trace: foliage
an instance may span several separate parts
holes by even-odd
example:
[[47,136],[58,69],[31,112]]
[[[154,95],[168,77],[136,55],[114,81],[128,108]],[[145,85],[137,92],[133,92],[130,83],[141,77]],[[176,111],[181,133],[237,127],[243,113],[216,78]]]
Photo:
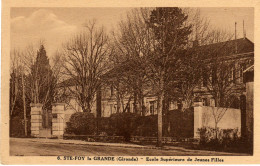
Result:
[[144,116],[138,117],[137,122],[138,126],[134,133],[135,136],[145,136],[156,137],[157,135],[158,125],[157,120],[158,120],[156,115],[153,115],[149,116]]
[[[11,118],[10,123],[10,136],[13,137],[24,137],[25,135],[24,123],[23,116],[15,116]],[[27,125],[28,123],[27,132],[30,133],[30,121],[29,122],[28,120]],[[29,119],[28,117],[27,119]]]
[[53,74],[49,61],[48,57],[47,57],[45,49],[43,45],[41,45],[39,51],[38,49],[37,54],[35,62],[31,67],[31,74],[30,72],[27,82],[28,80],[29,87],[28,89],[31,94],[31,99],[33,103],[42,103],[43,105],[43,109],[51,109],[51,104],[53,101],[54,97],[53,93],[54,93],[55,80]]
[[171,76],[176,74],[176,71],[179,69],[180,63],[179,57],[180,58],[185,47],[187,45],[188,37],[191,32],[191,25],[185,24],[187,20],[188,16],[183,12],[181,8],[156,8],[151,11],[150,19],[148,22],[148,26],[154,34],[155,38],[154,50],[153,54],[149,58],[149,67],[152,73],[148,76],[153,80],[153,82],[158,99],[158,143],[157,141],[158,146],[162,146],[162,122],[163,102],[168,92],[169,87],[175,80],[175,76],[173,80],[171,80]]
[[95,119],[93,114],[91,113],[82,112],[78,112],[73,114],[72,114],[65,130],[66,132],[67,133],[79,135],[89,135],[94,134],[95,128]]
[[110,118],[110,126],[112,131],[113,129],[113,134],[116,135],[120,136],[124,136],[125,140],[126,141],[130,141],[130,138],[132,134],[137,127],[137,123],[136,122],[138,115],[133,113],[129,113],[125,112],[127,113],[120,113],[112,114]]
[[[168,122],[170,125],[170,131],[168,132],[168,136],[174,137],[177,138],[192,138],[194,133],[194,111],[190,108],[191,109],[181,110],[175,110],[169,111],[168,117],[169,121]],[[167,124],[165,124],[165,130],[169,129],[168,128]]]
[[[98,122],[98,135],[119,136],[123,136],[126,141],[130,141],[131,136],[136,136],[157,137],[158,122],[157,124],[158,119],[157,115],[144,116],[140,116],[134,113],[130,113],[124,112],[126,113],[120,113],[112,114],[111,117],[94,118],[92,114],[86,113],[76,113],[71,116],[70,120],[67,124],[66,133],[71,134],[82,135],[86,135],[97,134],[95,129],[97,120]],[[181,110],[174,110],[170,111],[169,115],[170,130],[168,135],[165,131],[163,136],[169,136],[176,138],[189,138],[193,137],[193,110],[185,110],[184,112]],[[168,126],[164,120],[163,122],[163,128],[166,132]],[[85,127],[89,125],[89,128]]]
[[185,25],[185,21],[186,22],[188,17],[183,11],[181,8],[174,7],[172,8],[157,8],[151,12],[150,19],[150,25],[153,30],[158,41],[162,42],[166,50],[164,51],[171,54],[173,51],[184,48],[184,47],[187,43],[188,36],[191,32],[191,25]]
[[205,127],[198,129],[200,136],[200,145],[204,147],[208,147],[212,148],[217,149],[225,148],[236,147],[240,146],[242,142],[237,128],[235,129],[221,129],[217,128],[218,132],[218,136],[216,140],[215,133],[216,133],[215,128]]

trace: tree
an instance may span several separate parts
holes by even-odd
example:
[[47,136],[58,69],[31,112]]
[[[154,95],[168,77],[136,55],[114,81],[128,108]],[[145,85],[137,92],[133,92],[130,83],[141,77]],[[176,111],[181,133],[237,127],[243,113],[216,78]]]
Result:
[[54,98],[53,94],[54,88],[54,79],[53,72],[52,72],[48,57],[47,57],[45,49],[43,45],[41,45],[39,50],[37,52],[36,59],[35,63],[31,66],[31,72],[29,76],[29,80],[31,81],[30,88],[31,88],[32,102],[35,103],[42,103],[43,105],[43,109],[51,109],[51,102],[52,104]]
[[[192,30],[188,37],[188,41],[186,51],[183,51],[183,55],[181,58],[181,63],[180,68],[174,77],[178,77],[178,81],[174,80],[177,84],[177,91],[175,91],[174,95],[178,94],[178,98],[181,98],[182,101],[184,101],[183,109],[191,107],[193,103],[194,97],[194,92],[196,88],[200,87],[202,80],[202,68],[204,64],[203,60],[200,55],[202,54],[201,51],[202,51],[201,46],[209,43],[209,37],[213,33],[211,32],[210,23],[206,18],[201,16],[199,9],[184,8],[183,10],[188,16],[186,24],[191,25]],[[175,88],[170,88],[173,89]]]
[[19,54],[18,50],[12,50],[11,53],[11,58],[10,75],[10,116],[11,118],[14,112],[14,109],[17,103],[17,101],[19,97],[20,92],[20,88],[19,87],[20,83],[19,79],[21,74],[19,71],[18,66],[19,68]]
[[158,138],[157,145],[162,147],[162,114],[163,110],[162,109],[165,92],[165,90],[168,84],[168,76],[172,74],[172,72],[176,72],[179,65],[179,60],[180,54],[184,49],[187,44],[188,35],[191,33],[191,26],[184,24],[188,17],[188,16],[183,13],[182,9],[178,8],[155,8],[151,13],[149,23],[150,28],[153,32],[155,36],[156,40],[154,50],[154,54],[149,58],[150,62],[150,68],[152,72],[151,75],[153,78],[157,93],[158,99]]
[[[11,120],[16,104],[17,100],[19,99],[22,100],[23,110],[24,129],[24,133],[26,137],[27,135],[27,112],[26,108],[25,81],[24,66],[21,62],[22,52],[18,50],[13,50],[11,53],[11,70],[10,89],[10,113],[10,120]],[[20,98],[18,98],[19,96],[20,95],[21,95]],[[18,113],[18,117],[19,115],[21,113]],[[20,85],[21,87],[18,86]]]
[[101,84],[101,76],[109,69],[109,65],[107,60],[111,52],[108,47],[108,43],[109,41],[108,37],[105,33],[103,28],[97,28],[94,20],[86,24],[84,31],[78,34],[67,43],[64,48],[64,74],[73,81],[75,86],[69,88],[70,93],[77,98],[79,104],[84,112],[91,112],[91,108],[93,103],[95,99],[95,95]]
[[115,76],[117,83],[120,79],[120,84],[123,89],[115,88],[121,92],[128,92],[129,99],[127,104],[128,106],[130,101],[133,97],[134,101],[134,111],[140,114],[145,115],[144,104],[144,96],[150,92],[147,88],[150,82],[146,74],[147,70],[147,58],[151,54],[152,50],[152,46],[151,42],[153,37],[150,32],[147,26],[147,22],[149,19],[150,10],[146,8],[139,9],[135,9],[128,13],[127,17],[119,23],[118,29],[117,33],[113,33],[113,45],[115,49],[114,55],[111,59],[114,65],[117,69],[113,75]]
[[[12,50],[11,53],[11,65],[10,70],[11,68],[10,89],[10,127],[11,131],[10,134],[17,134],[20,132],[16,130],[14,130],[18,133],[13,133],[12,131],[15,127],[12,126],[12,120],[16,121],[16,120],[23,119],[24,125],[24,135],[27,136],[27,115],[25,89],[24,77],[25,77],[23,70],[23,63],[22,65],[21,60],[22,52],[19,50]],[[16,125],[20,125],[18,121],[17,120],[16,124]]]

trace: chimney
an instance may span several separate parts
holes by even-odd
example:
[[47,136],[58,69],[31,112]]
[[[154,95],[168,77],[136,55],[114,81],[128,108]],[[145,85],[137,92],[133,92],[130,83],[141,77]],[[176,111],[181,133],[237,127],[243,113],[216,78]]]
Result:
[[236,34],[237,36],[236,32],[236,28],[237,22],[235,22],[235,41],[237,38]]
[[245,39],[246,38],[246,34],[244,26],[244,19],[243,22],[243,38]]
[[236,34],[237,36],[236,32],[237,34],[236,28],[237,22],[235,22],[235,53],[239,52],[236,50],[238,50],[237,41],[236,42],[237,37]]

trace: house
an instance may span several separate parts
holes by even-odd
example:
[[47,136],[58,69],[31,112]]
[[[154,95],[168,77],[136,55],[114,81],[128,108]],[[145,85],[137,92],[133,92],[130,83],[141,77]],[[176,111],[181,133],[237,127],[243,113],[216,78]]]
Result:
[[[243,71],[254,64],[254,44],[248,38],[242,38],[225,42],[211,44],[209,45],[198,46],[198,53],[200,53],[200,56],[204,56],[206,66],[213,62],[207,62],[208,58],[209,60],[208,54],[214,50],[218,50],[220,55],[224,50],[228,50],[228,54],[222,54],[226,56],[220,56],[221,61],[227,63],[232,63],[228,80],[237,86],[232,87],[238,91],[233,97],[235,98],[230,106],[234,108],[241,108],[242,110],[243,105],[242,100],[246,94],[246,87],[245,83],[243,79],[245,78]],[[132,95],[127,94],[119,101],[117,97],[117,90],[114,86],[107,84],[103,84],[103,85],[94,98],[96,103],[92,105],[92,113],[96,116],[104,117],[108,117],[112,114],[126,111],[131,112],[135,112],[144,115],[150,115],[157,114],[157,97],[153,92],[153,88],[147,84],[144,90],[144,94],[143,99],[138,103],[143,103],[143,107],[141,112],[136,112],[137,102]],[[198,99],[202,102],[204,106],[215,106],[215,101],[212,95],[209,93],[204,76],[202,76],[200,83],[194,90],[194,97]],[[82,110],[77,102],[77,99],[73,96],[68,95],[63,99],[66,104],[65,109],[65,120],[68,121],[71,114],[78,111],[82,111]],[[181,101],[177,100],[172,100],[174,101],[170,101],[169,110],[179,109],[185,104]],[[60,87],[65,92],[67,87],[73,87],[75,84],[72,79],[67,79],[69,80],[64,81]],[[214,81],[214,77],[210,76],[211,81]]]
[[[229,63],[231,64],[229,69],[228,80],[232,86],[236,90],[233,90],[234,94],[232,97],[234,97],[233,101],[234,101],[230,106],[230,107],[235,108],[240,108],[240,98],[244,98],[242,96],[246,94],[245,79],[245,75],[243,71],[254,64],[254,43],[252,43],[249,39],[245,38],[240,38],[240,39],[228,41],[227,42],[217,43],[211,45],[201,46],[201,49],[206,50],[211,50],[215,48],[215,47],[219,48],[223,48],[223,44],[229,50],[229,54],[226,56],[221,57],[221,61],[225,63]],[[204,106],[215,106],[215,102],[207,87],[207,80],[206,82],[203,75],[203,77],[201,83],[194,91],[196,96],[200,97],[202,102]],[[204,58],[207,59],[207,57]],[[214,81],[213,78],[212,81]]]

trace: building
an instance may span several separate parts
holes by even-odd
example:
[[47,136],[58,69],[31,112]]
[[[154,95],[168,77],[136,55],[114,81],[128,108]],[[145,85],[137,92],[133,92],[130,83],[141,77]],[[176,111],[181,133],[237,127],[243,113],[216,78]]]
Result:
[[[230,106],[234,108],[242,108],[243,103],[241,104],[242,100],[246,94],[246,85],[244,79],[244,75],[243,71],[254,64],[254,45],[251,41],[246,38],[239,39],[218,43],[208,45],[198,46],[198,50],[199,56],[204,56],[205,62],[205,66],[214,62],[208,62],[209,59],[208,54],[214,50],[218,49],[220,55],[224,50],[228,50],[224,56],[220,56],[221,61],[225,63],[233,63],[229,71],[230,73],[228,79],[228,81],[232,82],[233,88],[235,88],[237,92],[233,95],[234,99]],[[134,97],[129,95],[130,94],[125,95],[123,99],[119,101],[117,98],[117,90],[113,86],[108,84],[104,84],[97,95],[96,93],[95,99],[96,103],[92,107],[92,112],[95,116],[108,117],[112,114],[119,112],[136,112],[135,107],[139,107],[135,103]],[[143,106],[142,111],[138,114],[146,115],[150,115],[157,114],[157,98],[153,91],[152,87],[148,85],[144,89],[145,94],[142,100]],[[194,90],[194,98],[202,101],[204,106],[215,106],[215,101],[213,96],[209,93],[209,89],[206,88],[207,84],[203,75],[199,84]],[[67,95],[64,99],[66,105],[65,110],[65,114],[67,114],[64,119],[68,120],[71,114],[74,112],[82,111],[77,102],[76,98],[71,95]],[[172,100],[169,104],[169,110],[179,109],[185,105],[182,101],[176,100]],[[73,87],[75,83],[70,79],[63,82],[60,87],[65,92],[67,87]],[[214,77],[210,76],[211,81],[214,81]]]

